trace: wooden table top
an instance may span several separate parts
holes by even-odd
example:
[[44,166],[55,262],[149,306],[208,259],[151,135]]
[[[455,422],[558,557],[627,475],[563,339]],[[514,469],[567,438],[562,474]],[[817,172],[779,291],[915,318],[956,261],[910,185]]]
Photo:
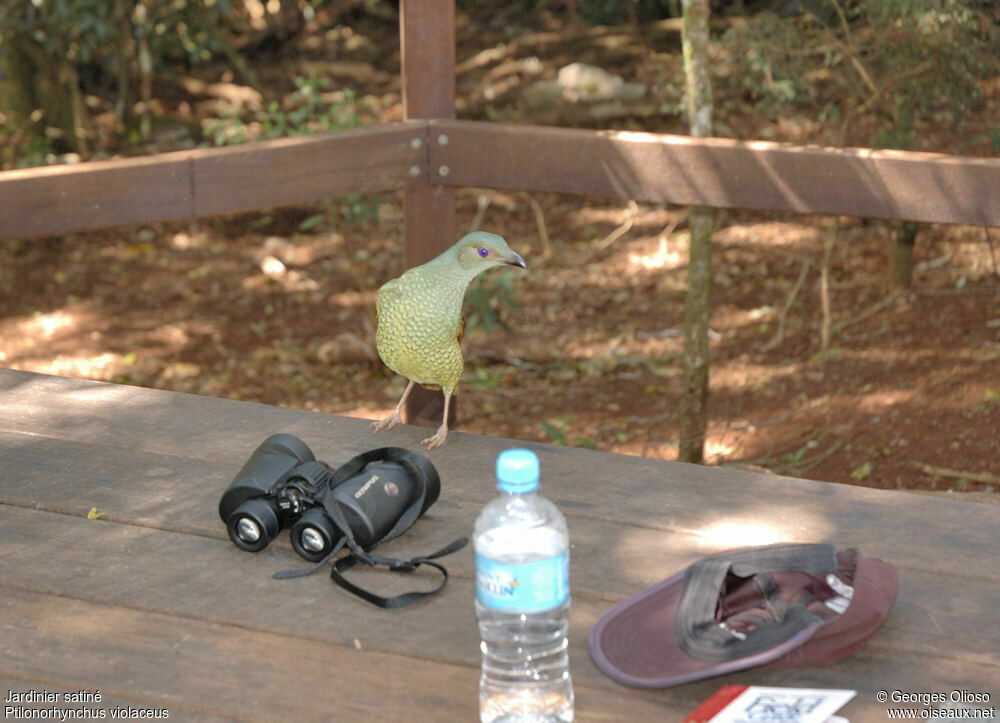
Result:
[[[472,553],[469,547],[442,560],[453,574],[446,590],[426,603],[392,612],[375,608],[335,586],[325,572],[286,582],[271,579],[274,571],[304,566],[284,536],[257,555],[240,551],[229,540],[217,514],[218,499],[251,451],[269,434],[280,431],[299,435],[321,459],[336,466],[365,450],[390,444],[417,450],[427,429],[401,426],[373,437],[367,421],[249,403],[5,370],[0,374],[0,694],[57,693],[61,698],[24,706],[143,711],[167,710],[172,720],[469,721],[476,719],[480,655],[473,603]],[[1000,507],[530,443],[454,432],[444,447],[427,453],[442,477],[441,499],[404,536],[378,549],[401,556],[429,552],[470,531],[478,511],[495,493],[492,472],[497,452],[514,445],[536,449],[542,462],[542,490],[567,516],[571,538],[571,664],[579,721],[679,721],[724,684],[850,688],[859,692],[840,712],[854,723],[887,719],[877,690],[943,694],[964,690],[1000,699],[1000,568]],[[663,691],[627,689],[602,675],[590,659],[586,638],[593,623],[612,605],[719,549],[776,541],[833,542],[891,562],[900,572],[900,595],[887,624],[865,649],[835,666],[748,671]],[[354,579],[387,593],[415,587],[407,576],[361,571]],[[101,701],[78,705],[70,694],[100,690]],[[87,519],[93,507],[104,517]]]

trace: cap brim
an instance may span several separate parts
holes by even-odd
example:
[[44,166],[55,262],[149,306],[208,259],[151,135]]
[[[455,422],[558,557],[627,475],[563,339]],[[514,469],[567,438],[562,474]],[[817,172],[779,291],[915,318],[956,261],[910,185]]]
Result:
[[589,639],[591,654],[599,669],[613,679],[628,686],[643,688],[667,688],[767,664],[803,645],[824,624],[820,622],[810,626],[774,647],[762,652],[735,660],[715,663],[698,660],[684,653],[677,644],[674,632],[674,620],[682,592],[685,570],[612,607],[592,628]]

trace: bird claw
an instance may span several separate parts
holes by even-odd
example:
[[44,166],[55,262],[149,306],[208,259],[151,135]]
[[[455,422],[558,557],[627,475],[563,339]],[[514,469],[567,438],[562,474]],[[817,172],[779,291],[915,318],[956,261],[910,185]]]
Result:
[[445,442],[448,434],[448,429],[446,425],[442,425],[433,436],[423,440],[421,442],[427,450],[442,446]]
[[374,422],[370,425],[374,434],[384,429],[390,429],[401,422],[401,418],[398,412],[394,412],[393,414],[380,420]]

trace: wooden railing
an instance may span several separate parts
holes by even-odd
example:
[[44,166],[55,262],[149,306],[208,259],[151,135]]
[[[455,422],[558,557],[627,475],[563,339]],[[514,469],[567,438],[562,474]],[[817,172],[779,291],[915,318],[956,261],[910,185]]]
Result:
[[[302,203],[343,194],[405,189],[406,262],[409,266],[428,260],[455,241],[453,187],[460,186],[566,192],[669,203],[873,217],[940,223],[1000,226],[1000,160],[913,152],[831,148],[659,134],[516,126],[454,120],[455,28],[453,0],[404,0],[400,10],[405,122],[308,137],[251,143],[231,148],[185,151],[148,157],[0,172],[0,241]],[[408,417],[434,418],[427,393],[419,389],[408,406]]]
[[[447,137],[447,145],[432,144],[431,173],[440,176],[436,181],[461,186],[567,192],[674,204],[844,215],[972,225],[1000,225],[1000,159],[957,157],[942,154],[831,148],[715,138],[703,139],[674,135],[515,126],[455,121],[433,121],[430,138]],[[447,175],[441,177],[440,168],[447,167]]]
[[66,233],[123,225],[172,220],[308,202],[350,193],[399,189],[412,179],[411,170],[426,165],[426,154],[422,149],[428,130],[426,121],[344,131],[326,135],[265,141],[226,148],[175,152],[133,159],[54,166],[0,173],[0,240]]
[[220,149],[185,151],[133,159],[55,166],[0,173],[0,240],[33,237],[115,226],[219,214],[307,202],[343,194],[434,187],[477,187],[576,193],[667,203],[912,220],[923,222],[1000,226],[1000,160],[927,153],[828,148],[632,132],[608,132],[449,120],[417,120],[307,137],[273,140]]

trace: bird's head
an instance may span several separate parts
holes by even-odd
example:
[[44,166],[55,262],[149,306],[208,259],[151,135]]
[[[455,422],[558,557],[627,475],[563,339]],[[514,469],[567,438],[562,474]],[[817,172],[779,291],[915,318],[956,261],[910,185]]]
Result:
[[464,268],[478,272],[494,266],[509,265],[526,269],[526,265],[522,257],[510,248],[504,238],[496,234],[480,231],[475,231],[464,236],[456,243],[454,250],[458,263]]

